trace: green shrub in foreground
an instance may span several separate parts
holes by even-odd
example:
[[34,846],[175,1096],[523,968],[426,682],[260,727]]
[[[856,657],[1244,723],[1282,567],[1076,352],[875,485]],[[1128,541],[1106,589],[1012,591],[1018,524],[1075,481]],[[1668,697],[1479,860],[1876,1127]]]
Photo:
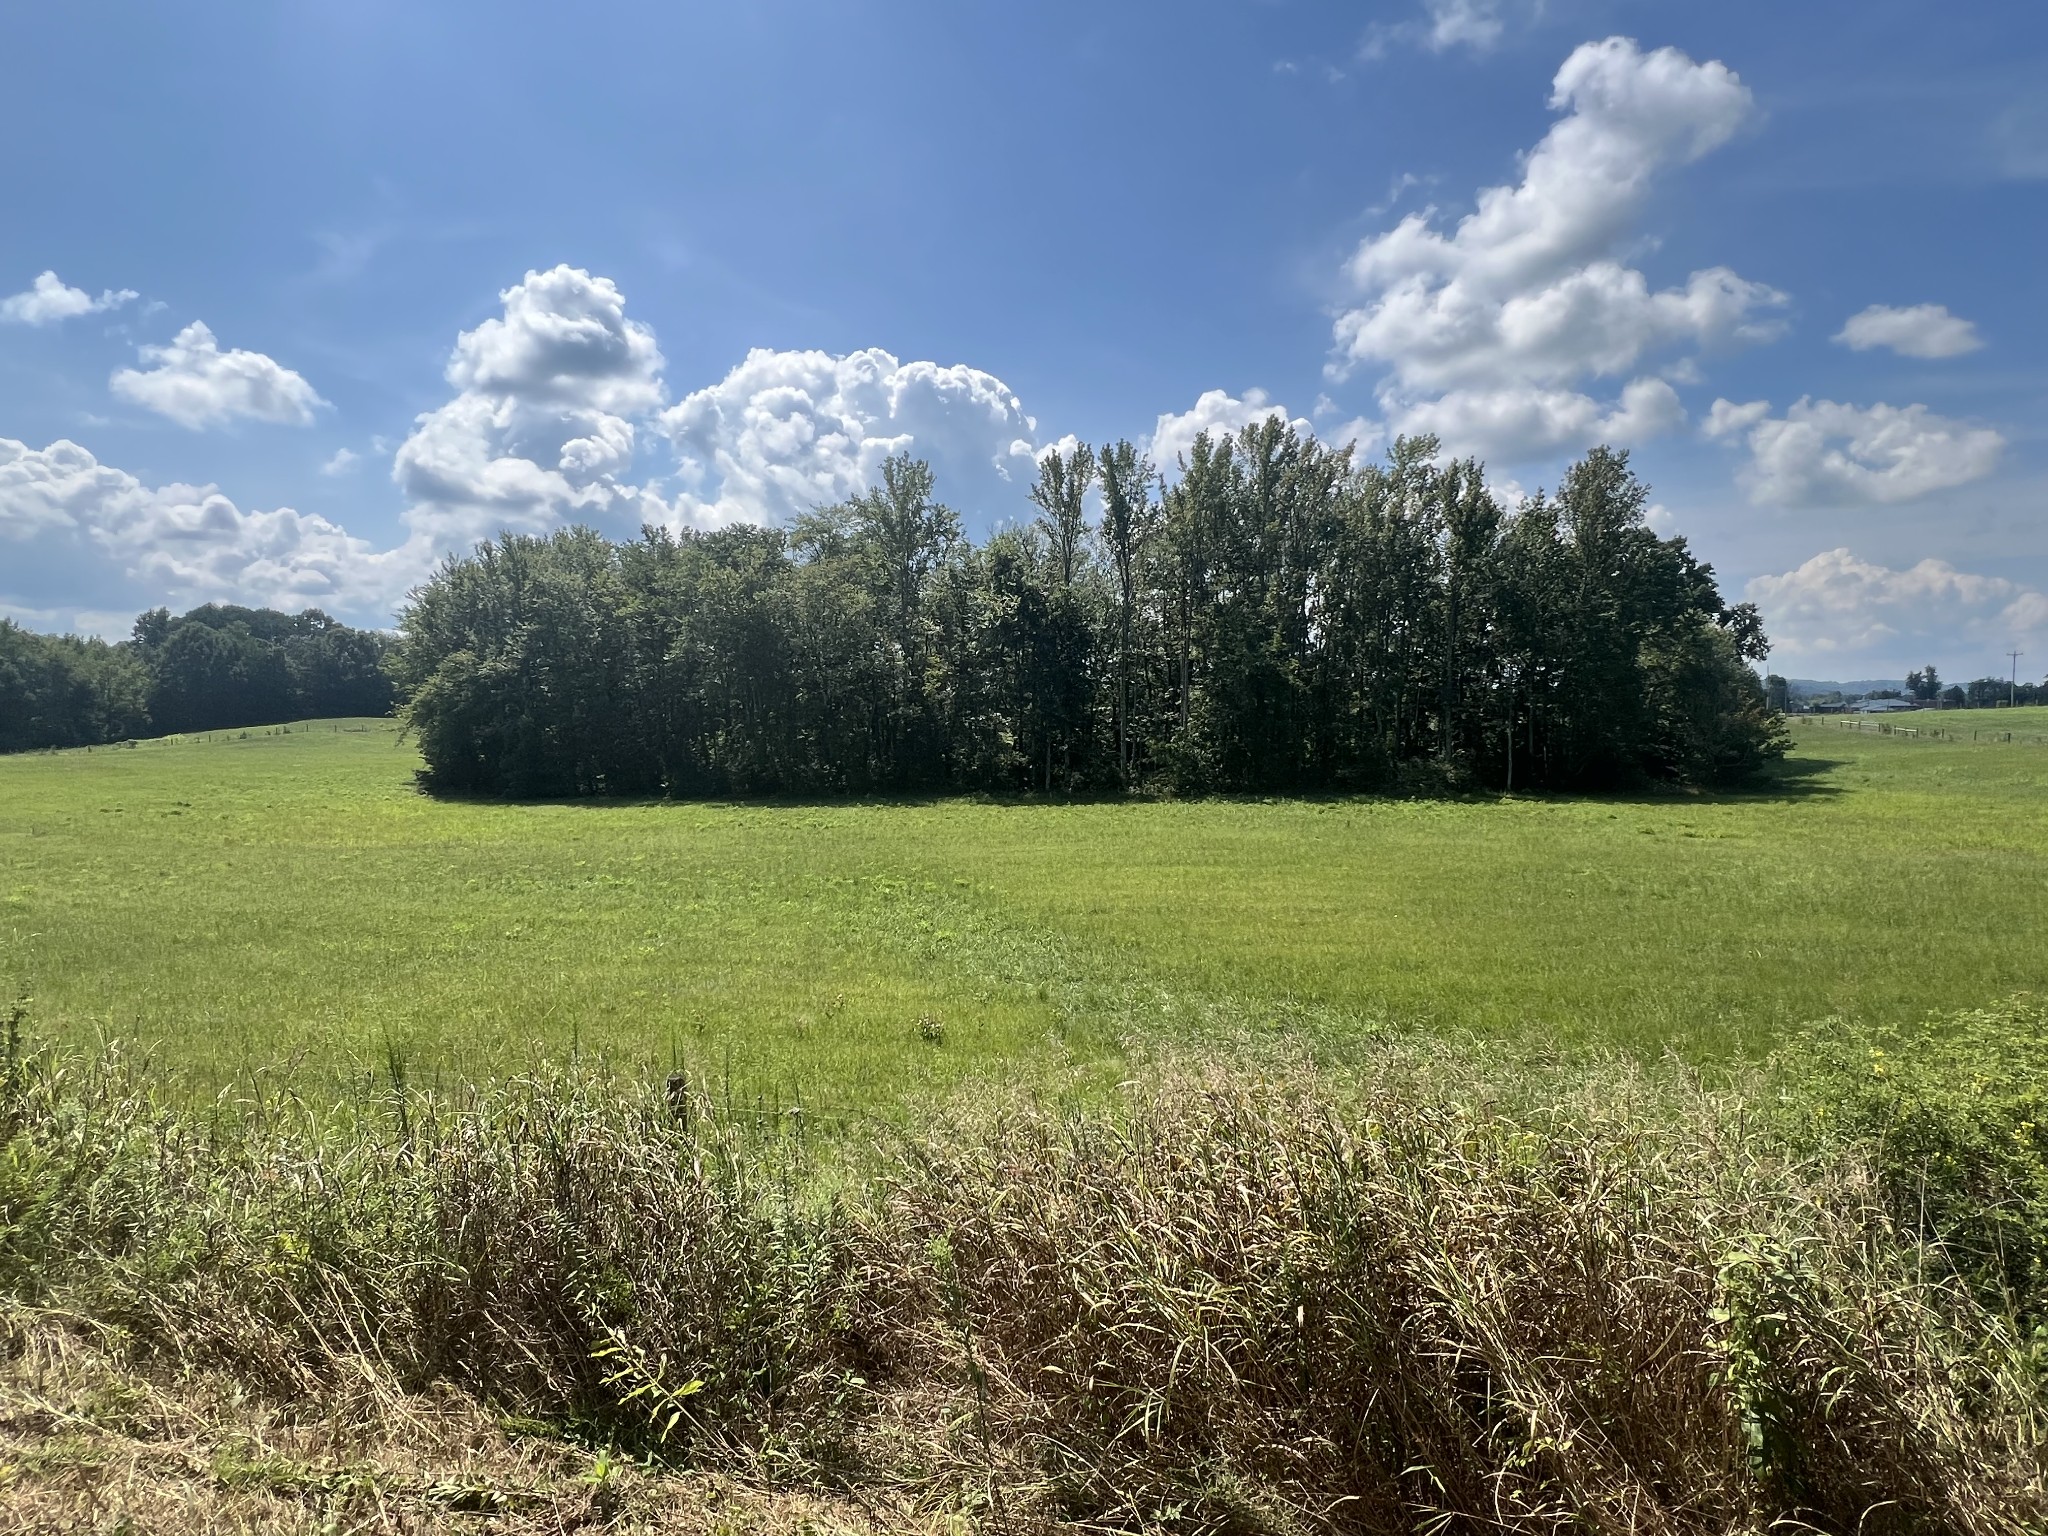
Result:
[[1849,1144],[1868,1160],[1894,1218],[1907,1230],[1939,1245],[1993,1308],[2014,1312],[2030,1327],[2048,1324],[2048,1004],[2023,996],[2001,1006],[1930,1019],[1916,1026],[1846,1032],[1837,1021],[1811,1028],[1782,1053],[1786,1128],[1794,1143],[1814,1150]]

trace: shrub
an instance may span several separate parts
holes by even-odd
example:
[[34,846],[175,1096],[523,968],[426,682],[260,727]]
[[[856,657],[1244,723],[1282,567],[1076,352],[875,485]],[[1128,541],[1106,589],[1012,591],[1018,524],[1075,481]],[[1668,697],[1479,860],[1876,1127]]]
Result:
[[1851,1031],[1836,1021],[1807,1030],[1781,1054],[1782,1106],[1788,1138],[1810,1149],[1849,1145],[1868,1160],[1892,1216],[1902,1227],[1935,1245],[1979,1291],[1988,1306],[2015,1314],[2031,1329],[2048,1323],[2048,1004],[2022,996],[1998,1007],[1933,1018],[1917,1026]]

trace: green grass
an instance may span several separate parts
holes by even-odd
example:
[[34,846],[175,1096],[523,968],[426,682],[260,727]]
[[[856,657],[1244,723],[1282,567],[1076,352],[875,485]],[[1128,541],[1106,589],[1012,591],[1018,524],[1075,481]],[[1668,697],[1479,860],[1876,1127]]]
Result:
[[[70,1039],[123,1036],[205,1085],[264,1068],[304,1075],[376,1074],[395,1054],[415,1076],[488,1074],[571,1048],[661,1070],[680,1060],[722,1092],[825,1109],[882,1105],[991,1067],[1029,1076],[1118,1072],[1123,1040],[1247,1027],[1294,1033],[1334,1058],[1361,1032],[1386,1025],[1513,1032],[1702,1056],[1765,1048],[1791,1024],[1835,1013],[1878,1024],[1988,1001],[2042,983],[2048,915],[2048,744],[2048,709],[1944,716],[1956,743],[1799,722],[1791,771],[1771,791],[1750,796],[1423,802],[1336,799],[1123,804],[501,804],[434,802],[411,788],[416,759],[383,721],[0,759],[0,983],[32,993],[38,1028]],[[2020,740],[1970,740],[1993,725]]]

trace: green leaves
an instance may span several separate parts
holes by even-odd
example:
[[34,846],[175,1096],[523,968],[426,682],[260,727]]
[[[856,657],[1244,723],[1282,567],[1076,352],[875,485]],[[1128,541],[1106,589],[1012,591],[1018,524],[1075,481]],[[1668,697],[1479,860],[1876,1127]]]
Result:
[[690,1416],[690,1400],[704,1390],[706,1383],[702,1376],[678,1381],[669,1355],[665,1351],[651,1357],[618,1328],[607,1329],[607,1343],[593,1352],[593,1359],[607,1366],[602,1384],[614,1393],[621,1407],[644,1412],[658,1444],[666,1445]]
[[2048,1005],[2023,995],[1999,1006],[1928,1019],[1917,1026],[1852,1031],[1836,1020],[1808,1028],[1778,1055],[1783,1084],[1781,1106],[1789,1134],[1808,1147],[1851,1145],[1870,1159],[1892,1217],[1905,1229],[1929,1241],[1994,1309],[2014,1314],[2028,1327],[2048,1322]]
[[[1173,487],[1154,502],[1151,466],[1130,443],[1048,452],[1031,493],[1038,521],[969,544],[922,460],[893,456],[872,488],[781,530],[736,529],[615,545],[589,529],[499,540],[444,568],[412,597],[395,661],[434,789],[515,797],[984,791],[1442,789],[1475,783],[1590,788],[1650,777],[1716,783],[1755,773],[1785,748],[1747,663],[1765,644],[1752,608],[1724,608],[1709,568],[1643,525],[1647,491],[1619,453],[1594,451],[1556,493],[1504,512],[1475,461],[1441,463],[1434,438],[1401,439],[1384,466],[1361,466],[1283,421],[1268,418],[1225,438],[1197,437]],[[1100,480],[1103,522],[1088,525],[1089,492]]]

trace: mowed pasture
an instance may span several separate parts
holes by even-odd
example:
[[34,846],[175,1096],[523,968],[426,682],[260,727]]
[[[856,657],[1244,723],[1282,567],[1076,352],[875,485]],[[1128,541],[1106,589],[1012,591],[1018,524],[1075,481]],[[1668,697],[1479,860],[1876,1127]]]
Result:
[[417,759],[389,721],[330,722],[0,760],[0,985],[29,995],[40,1034],[129,1040],[200,1090],[257,1076],[306,1083],[485,1076],[574,1051],[660,1072],[677,1065],[744,1103],[866,1111],[979,1072],[1084,1085],[1124,1071],[1132,1042],[1257,1033],[1290,1037],[1335,1062],[1364,1034],[1387,1028],[1468,1031],[1713,1058],[1765,1051],[1788,1025],[1832,1015],[1879,1023],[1971,1006],[2041,985],[2048,918],[2048,744],[1968,739],[1970,728],[2048,735],[2048,710],[1947,716],[1955,743],[1796,722],[1794,756],[1771,786],[1741,796],[1049,803],[953,799],[899,803],[492,803],[434,800],[413,788]]

